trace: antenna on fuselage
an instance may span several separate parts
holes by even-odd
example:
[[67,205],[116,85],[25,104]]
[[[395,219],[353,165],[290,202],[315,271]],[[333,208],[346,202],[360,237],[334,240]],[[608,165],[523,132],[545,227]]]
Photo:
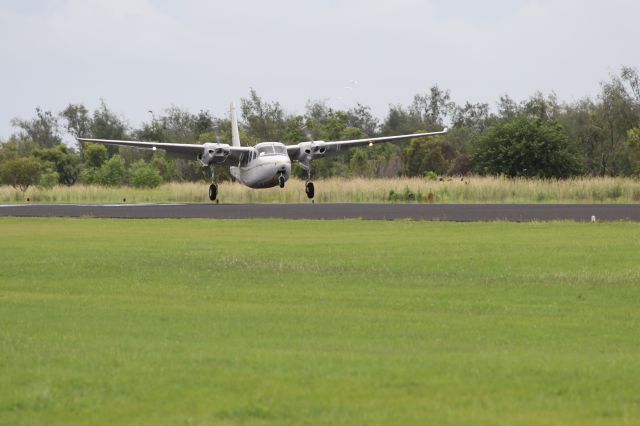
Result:
[[240,147],[240,141],[236,111],[235,104],[232,102],[230,106],[231,120],[232,143],[232,146],[236,147]]

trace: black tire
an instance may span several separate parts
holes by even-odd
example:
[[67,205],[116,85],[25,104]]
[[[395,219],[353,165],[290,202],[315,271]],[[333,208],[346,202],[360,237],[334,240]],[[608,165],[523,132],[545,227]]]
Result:
[[284,176],[280,175],[278,180],[279,182],[279,184],[280,188],[284,188],[285,184],[285,180]]
[[209,197],[211,201],[215,201],[217,197],[217,185],[215,184],[211,184],[209,188]]
[[314,190],[314,186],[313,182],[307,182],[305,187],[305,191],[309,199],[313,199],[314,197],[315,192]]

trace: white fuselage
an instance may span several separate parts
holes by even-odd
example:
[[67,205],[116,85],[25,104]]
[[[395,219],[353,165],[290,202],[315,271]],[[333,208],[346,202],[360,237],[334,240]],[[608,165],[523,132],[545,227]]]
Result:
[[251,152],[246,156],[242,158],[239,165],[235,167],[230,167],[230,172],[235,179],[247,186],[253,188],[269,188],[279,185],[279,178],[283,175],[285,182],[291,174],[291,161],[288,155],[284,144],[275,142],[264,142],[255,146]]

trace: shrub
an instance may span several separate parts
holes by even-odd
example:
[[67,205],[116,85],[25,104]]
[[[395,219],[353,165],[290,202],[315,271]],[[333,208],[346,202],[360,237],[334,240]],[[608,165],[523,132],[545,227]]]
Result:
[[438,175],[433,171],[427,171],[424,176],[426,180],[433,181],[437,181],[438,177]]
[[90,167],[85,169],[81,171],[79,178],[80,182],[86,184],[92,185],[93,184],[100,184],[100,170],[94,167]]
[[621,189],[620,185],[615,185],[614,187],[609,189],[607,193],[608,198],[612,199],[616,199],[620,198],[623,194],[622,187]]
[[48,189],[52,188],[59,183],[60,175],[55,170],[48,169],[42,173],[39,178],[38,186],[42,188]]
[[86,165],[93,168],[100,168],[107,160],[108,152],[107,154],[107,149],[104,145],[91,143],[85,143],[83,154],[83,158]]
[[0,169],[0,177],[2,182],[10,185],[24,192],[28,189],[28,187],[37,182],[41,166],[40,162],[33,157],[24,157],[14,159],[4,162]]
[[388,194],[387,199],[389,201],[395,202],[399,201],[410,202],[421,202],[426,200],[430,202],[434,202],[434,197],[431,192],[426,198],[420,191],[415,192],[406,187],[402,192],[397,192],[391,189]]
[[107,186],[119,186],[127,183],[128,179],[128,174],[125,165],[124,159],[118,155],[115,155],[100,167],[99,176],[99,182],[97,183]]
[[133,169],[131,182],[135,187],[144,188],[154,188],[160,185],[162,178],[159,172],[154,168],[150,166],[145,166],[143,167],[139,167],[134,170]]
[[474,161],[477,171],[483,175],[502,175],[514,177],[565,178],[582,173],[582,165],[576,155],[569,150],[567,137],[562,128],[559,124],[526,117],[520,117],[508,122],[501,123],[490,128],[480,137],[474,157]]

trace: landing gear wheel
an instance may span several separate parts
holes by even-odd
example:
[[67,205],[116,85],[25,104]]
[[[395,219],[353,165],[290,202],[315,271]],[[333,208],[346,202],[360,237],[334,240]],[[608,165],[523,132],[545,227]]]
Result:
[[215,184],[211,184],[209,188],[209,197],[211,201],[215,201],[217,197],[217,185]]
[[314,197],[314,186],[313,182],[310,181],[306,183],[305,187],[305,191],[309,199],[313,199]]
[[283,175],[280,175],[278,179],[279,185],[280,188],[284,188],[285,184],[285,179]]

